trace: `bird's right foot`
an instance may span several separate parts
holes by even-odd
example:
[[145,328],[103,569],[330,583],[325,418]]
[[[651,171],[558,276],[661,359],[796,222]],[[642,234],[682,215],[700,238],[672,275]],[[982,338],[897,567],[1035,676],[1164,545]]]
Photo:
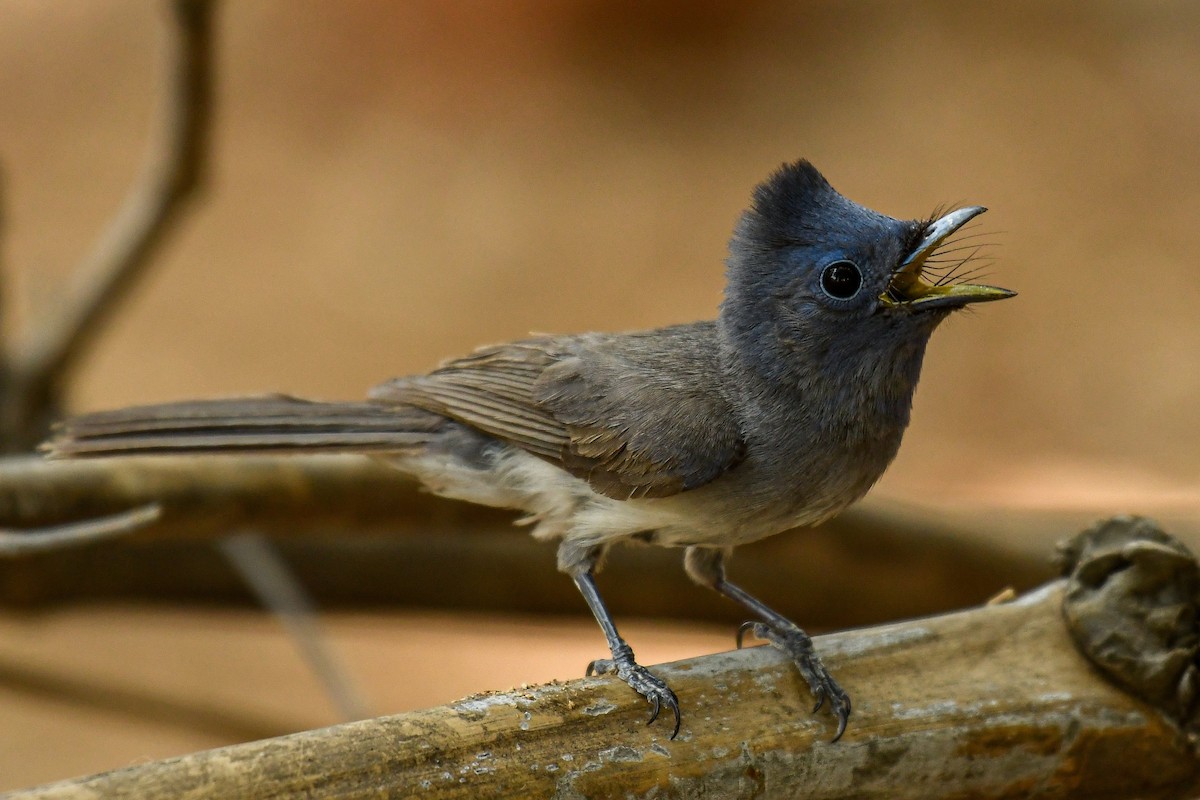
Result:
[[737,647],[742,648],[744,635],[749,631],[757,638],[768,642],[791,658],[809,687],[815,699],[814,713],[829,701],[831,710],[837,721],[837,728],[831,742],[837,742],[845,731],[851,711],[851,701],[849,696],[835,680],[814,650],[811,638],[794,623],[784,621],[778,624],[770,624],[762,622],[747,622],[740,626],[737,637]]
[[647,724],[654,723],[664,706],[674,715],[674,726],[670,738],[675,739],[680,729],[681,717],[678,700],[675,694],[662,679],[656,676],[634,661],[632,651],[626,647],[626,651],[614,652],[612,659],[599,659],[590,663],[586,672],[587,676],[613,673],[646,699],[652,706],[652,711]]

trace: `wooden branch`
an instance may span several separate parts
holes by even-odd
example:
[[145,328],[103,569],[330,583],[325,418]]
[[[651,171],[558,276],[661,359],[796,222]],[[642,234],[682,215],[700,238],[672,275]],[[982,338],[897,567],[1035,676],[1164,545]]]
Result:
[[[316,730],[137,766],[9,795],[10,799],[136,797],[240,798],[420,796],[424,798],[653,796],[657,797],[856,798],[1023,797],[1035,794],[1062,798],[1185,797],[1200,791],[1200,763],[1194,748],[1195,706],[1178,702],[1190,685],[1197,649],[1196,563],[1178,544],[1145,537],[1145,522],[1126,520],[1088,533],[1098,549],[1078,548],[1067,559],[1073,575],[1007,604],[818,638],[816,647],[856,701],[846,738],[832,745],[830,716],[810,713],[811,698],[791,663],[767,647],[702,657],[656,668],[676,688],[684,711],[679,739],[667,740],[668,725],[645,726],[646,704],[616,679],[604,677],[475,696],[441,708]],[[1140,700],[1109,682],[1083,652],[1105,651],[1108,637],[1094,627],[1069,621],[1081,615],[1120,621],[1121,632],[1166,646],[1124,653],[1150,670],[1125,672],[1133,692],[1149,698],[1143,676],[1153,673],[1165,705]]]
[[53,315],[37,326],[10,357],[5,393],[5,447],[10,451],[31,449],[43,436],[56,409],[61,385],[91,340],[153,259],[200,186],[207,163],[207,148],[211,114],[212,0],[172,0],[172,13],[174,20],[162,140],[153,145],[141,177],[92,250],[75,271],[76,286]]
[[[162,504],[162,516],[119,542],[0,563],[0,603],[24,606],[95,598],[252,601],[239,579],[210,545],[231,532],[252,531],[268,535],[307,590],[322,606],[373,604],[559,613],[585,610],[571,583],[555,572],[553,546],[535,541],[511,524],[512,514],[433,497],[396,470],[359,457],[201,458],[156,458],[53,462],[26,457],[0,458],[0,526],[11,529],[49,526],[114,514],[151,503]],[[946,525],[939,515],[866,504],[818,529],[785,534],[737,550],[732,574],[785,612],[818,629],[877,622],[979,603],[1009,584],[1025,590],[1052,577],[1045,539],[1016,550],[982,524]],[[600,580],[614,613],[741,622],[740,608],[693,584],[683,575],[678,551],[641,547],[616,548]]]
[[139,538],[216,539],[244,527],[285,535],[290,531],[341,528],[353,534],[390,531],[411,526],[452,527],[462,520],[506,522],[510,516],[468,504],[447,502],[419,491],[414,481],[385,463],[357,456],[243,457],[239,456],[119,458],[75,461],[49,461],[37,456],[16,456],[0,459],[0,525],[14,528],[47,525],[95,517],[153,503],[161,504],[164,513],[138,533]]

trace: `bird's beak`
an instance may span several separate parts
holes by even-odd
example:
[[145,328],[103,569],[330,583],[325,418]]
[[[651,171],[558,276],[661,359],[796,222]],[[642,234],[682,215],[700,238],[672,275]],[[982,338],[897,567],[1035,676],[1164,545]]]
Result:
[[973,218],[984,212],[986,208],[977,206],[960,209],[943,216],[929,225],[922,240],[904,260],[893,274],[888,286],[880,298],[881,305],[888,307],[906,306],[914,310],[923,310],[937,308],[956,308],[971,303],[999,300],[1014,296],[1016,292],[993,286],[964,283],[931,284],[922,278],[925,261],[947,239]]

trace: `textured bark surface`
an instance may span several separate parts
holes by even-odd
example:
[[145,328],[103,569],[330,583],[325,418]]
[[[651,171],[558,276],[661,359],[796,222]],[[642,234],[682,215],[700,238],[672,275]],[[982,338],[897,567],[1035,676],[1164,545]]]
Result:
[[646,704],[616,680],[600,678],[479,695],[446,706],[204,752],[12,794],[11,798],[173,797],[216,798],[419,796],[426,798],[507,797],[737,797],[754,798],[1119,797],[1181,797],[1197,789],[1200,770],[1190,739],[1159,711],[1109,683],[1077,650],[1065,625],[1061,606],[1066,586],[1059,581],[1008,604],[817,638],[817,647],[855,701],[855,712],[843,741],[831,745],[832,721],[826,713],[810,713],[811,699],[792,666],[769,647],[706,656],[657,668],[679,693],[684,717],[679,739],[670,741],[666,725],[645,726]]
[[1148,519],[1137,517],[1116,517],[1096,524],[1060,546],[1060,562],[1069,582],[1063,608],[1068,627],[1079,648],[1111,679],[1166,712],[1189,730],[1195,732],[1200,679],[1200,567],[1191,551]]

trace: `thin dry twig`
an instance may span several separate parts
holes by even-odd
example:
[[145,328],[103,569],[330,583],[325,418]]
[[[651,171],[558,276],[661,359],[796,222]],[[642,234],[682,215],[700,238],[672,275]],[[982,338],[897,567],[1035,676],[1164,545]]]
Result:
[[315,604],[270,540],[258,533],[238,533],[220,540],[217,546],[264,606],[281,621],[305,662],[324,687],[327,694],[345,722],[371,717],[365,696],[323,634],[317,621],[317,610]]
[[54,314],[32,331],[10,357],[9,404],[25,413],[9,413],[13,434],[29,447],[44,434],[44,425],[30,423],[55,410],[62,384],[98,331],[151,262],[200,187],[207,164],[207,144],[211,117],[212,69],[211,25],[213,4],[210,0],[177,0],[171,5],[174,23],[169,51],[170,73],[164,104],[164,130],[160,141],[152,145],[143,172],[113,220],[75,272],[75,287]]
[[145,527],[162,516],[162,506],[156,503],[151,503],[132,510],[76,522],[19,531],[0,529],[0,558],[9,558],[66,549],[126,535]]

